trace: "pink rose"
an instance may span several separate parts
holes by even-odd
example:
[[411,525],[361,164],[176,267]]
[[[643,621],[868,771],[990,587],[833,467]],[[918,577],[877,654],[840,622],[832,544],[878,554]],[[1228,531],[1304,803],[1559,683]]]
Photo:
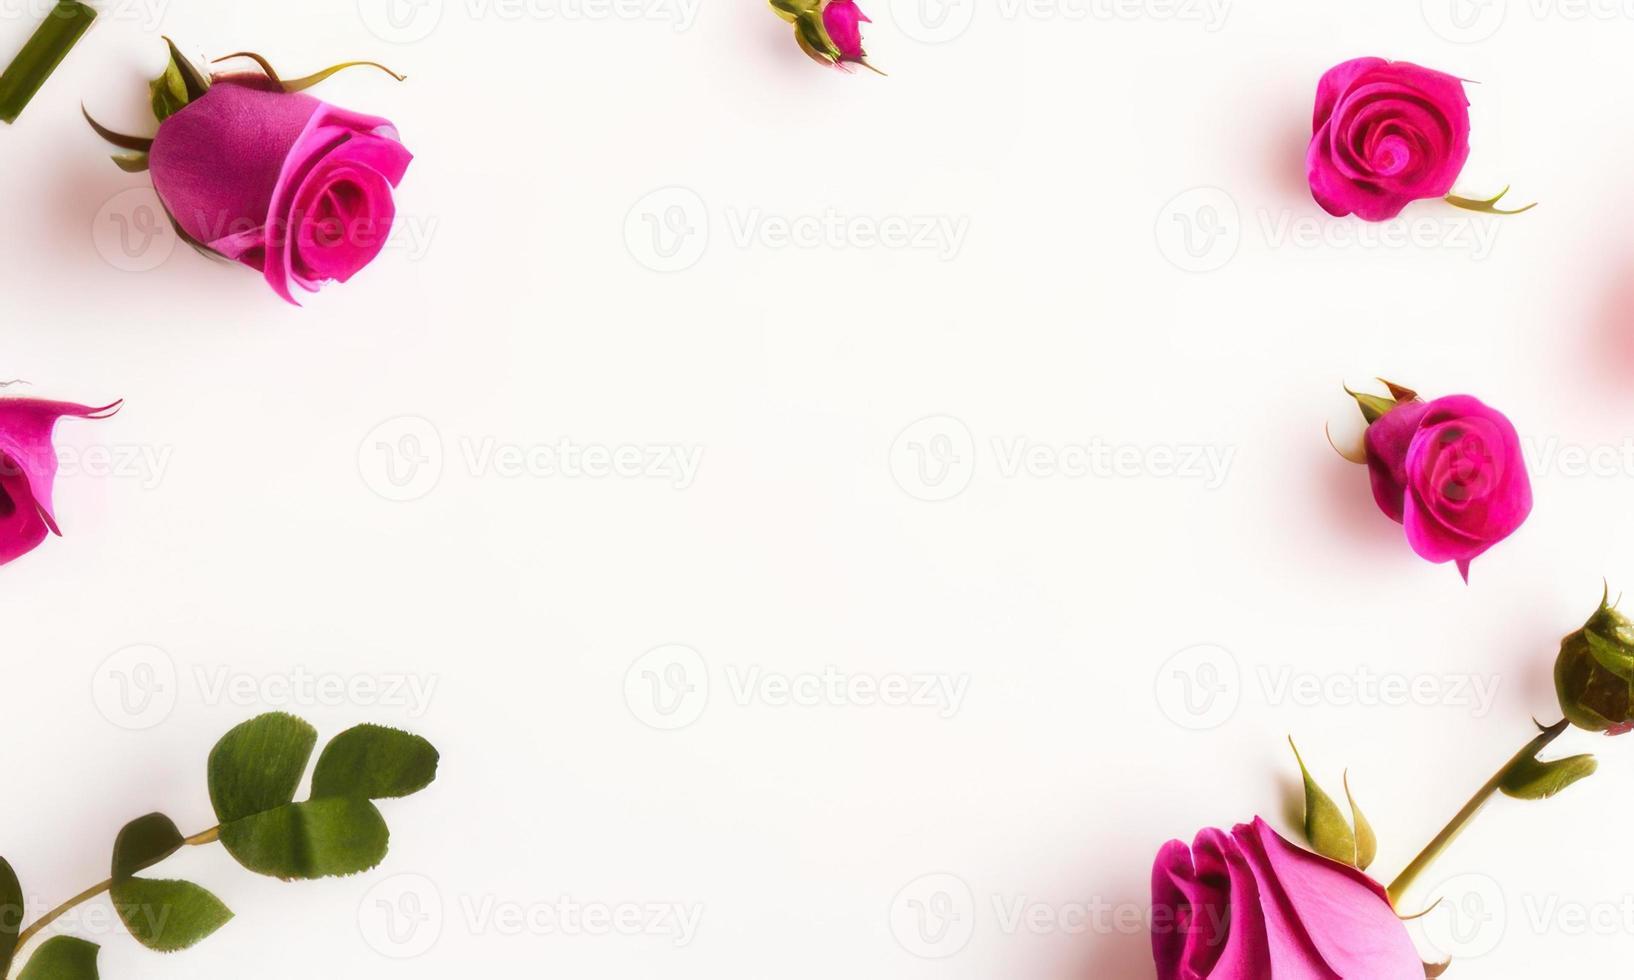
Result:
[[58,419],[65,416],[102,419],[118,410],[119,402],[98,408],[75,404],[22,398],[0,398],[0,566],[36,549],[50,533],[61,534],[53,513],[52,492],[59,461],[51,437]]
[[1328,71],[1319,82],[1307,161],[1308,181],[1317,203],[1335,217],[1354,213],[1367,221],[1381,221],[1395,217],[1413,200],[1445,197],[1451,190],[1469,155],[1468,99],[1459,78],[1403,62],[1364,57],[1341,64]]
[[1415,400],[1401,402],[1369,426],[1364,438],[1374,498],[1385,515],[1404,525],[1409,544],[1418,555],[1435,563],[1454,561],[1467,581],[1470,562],[1520,527],[1532,509],[1532,493],[1516,429],[1502,414],[1467,395],[1454,395],[1427,402]]
[[270,79],[253,73],[218,76],[208,90],[161,123],[148,158],[155,189],[183,232],[209,249],[258,270],[281,297],[294,304],[291,283],[313,293],[330,281],[345,282],[376,258],[384,246],[395,216],[393,193],[412,158],[389,121],[344,110],[299,92],[285,93]]
[[1384,888],[1360,871],[1299,848],[1278,835],[1258,817],[1252,824],[1238,824],[1230,833],[1210,828],[1198,833],[1191,848],[1176,839],[1162,847],[1152,873],[1152,937],[1158,980],[1423,980],[1426,971]]
[[840,53],[842,62],[865,63],[866,53],[863,46],[860,24],[871,22],[853,0],[829,0],[822,10],[824,27]]

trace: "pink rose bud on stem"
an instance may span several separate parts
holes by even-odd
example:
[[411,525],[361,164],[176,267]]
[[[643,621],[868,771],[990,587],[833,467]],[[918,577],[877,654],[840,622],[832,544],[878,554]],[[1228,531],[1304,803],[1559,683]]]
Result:
[[856,63],[882,74],[867,62],[861,34],[861,23],[872,23],[853,0],[830,0],[823,8],[824,26],[841,55],[840,63]]
[[150,170],[156,192],[179,232],[193,245],[255,269],[281,298],[296,304],[293,288],[315,293],[327,283],[347,281],[373,261],[386,246],[396,215],[394,194],[412,159],[391,121],[333,106],[303,92],[343,68],[374,63],[352,61],[298,80],[283,80],[261,56],[246,54],[262,71],[205,76],[172,46],[172,65],[152,86],[154,112],[161,122],[154,138],[122,136],[90,122],[103,137],[133,153],[114,159],[126,171]]
[[1518,529],[1530,513],[1534,501],[1517,431],[1505,416],[1469,395],[1453,395],[1425,403],[1412,391],[1391,384],[1392,398],[1352,393],[1369,423],[1364,440],[1374,499],[1382,513],[1404,526],[1408,543],[1419,556],[1436,563],[1454,562],[1467,582],[1471,562]]
[[100,407],[24,398],[0,398],[0,565],[4,565],[37,548],[49,534],[61,534],[53,509],[53,489],[59,463],[52,436],[58,420],[64,417],[104,419],[118,411],[120,401]]
[[1517,214],[1535,205],[1508,212],[1495,206],[1508,189],[1489,199],[1472,199],[1450,195],[1470,153],[1469,101],[1460,78],[1408,63],[1369,57],[1344,62],[1325,73],[1319,82],[1313,115],[1313,135],[1308,147],[1306,165],[1308,182],[1317,204],[1334,216],[1356,215],[1366,221],[1383,221],[1396,217],[1411,201],[1441,197],[1455,206],[1491,214]]

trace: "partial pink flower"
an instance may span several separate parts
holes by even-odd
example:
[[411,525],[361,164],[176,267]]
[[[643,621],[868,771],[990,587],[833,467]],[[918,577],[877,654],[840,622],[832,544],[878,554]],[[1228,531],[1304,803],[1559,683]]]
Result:
[[0,566],[36,549],[50,533],[61,535],[53,510],[52,493],[59,462],[52,438],[57,421],[66,416],[101,420],[115,413],[121,403],[117,402],[97,408],[77,404],[22,398],[0,398]]
[[1375,501],[1386,515],[1404,525],[1408,542],[1416,553],[1433,563],[1454,562],[1467,581],[1471,561],[1520,528],[1534,506],[1530,482],[1516,429],[1503,414],[1468,395],[1454,395],[1427,402],[1414,400],[1401,403],[1368,426],[1364,441]]
[[348,111],[298,92],[282,92],[272,80],[256,74],[219,75],[207,91],[161,124],[149,155],[154,186],[168,211],[188,236],[218,253],[256,269],[284,300],[295,303],[292,286],[314,293],[328,282],[345,282],[375,259],[384,247],[396,214],[393,191],[400,183],[412,158],[389,120]]
[[1424,980],[1424,967],[1384,888],[1360,871],[1299,848],[1275,833],[1261,818],[1226,831],[1203,829],[1189,848],[1181,841],[1171,841],[1159,851],[1152,873],[1152,940],[1158,980],[1335,980],[1349,977],[1370,980]]
[[842,62],[865,63],[866,53],[863,47],[861,23],[872,23],[853,0],[830,0],[823,8],[824,27],[841,54]]
[[1395,218],[1412,201],[1447,196],[1469,157],[1469,104],[1462,82],[1453,76],[1404,62],[1391,62],[1378,58],[1363,58],[1345,62],[1328,71],[1319,82],[1313,118],[1313,136],[1307,152],[1307,175],[1314,198],[1328,213],[1338,216],[1353,214],[1371,222]]

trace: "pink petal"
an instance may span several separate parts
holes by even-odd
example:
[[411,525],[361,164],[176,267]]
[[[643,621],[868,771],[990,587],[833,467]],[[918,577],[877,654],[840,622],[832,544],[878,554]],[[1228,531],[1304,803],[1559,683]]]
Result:
[[65,416],[99,419],[115,414],[122,402],[96,407],[70,403],[20,398],[0,398],[0,564],[4,564],[37,547],[49,533],[61,534],[53,514],[53,487],[59,461],[51,438],[58,420]]

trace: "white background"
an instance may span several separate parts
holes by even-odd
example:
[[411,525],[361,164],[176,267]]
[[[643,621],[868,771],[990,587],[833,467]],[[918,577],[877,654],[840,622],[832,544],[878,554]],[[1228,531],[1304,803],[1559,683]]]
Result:
[[[16,127],[0,134],[0,376],[28,379],[29,394],[127,405],[113,421],[62,423],[65,452],[110,451],[125,465],[69,467],[58,489],[63,537],[1,571],[7,790],[0,844],[41,909],[104,876],[112,837],[127,819],[162,808],[190,833],[211,823],[202,764],[215,737],[258,710],[292,709],[330,735],[363,720],[413,728],[444,752],[438,783],[385,809],[395,835],[385,865],[357,879],[288,885],[242,872],[216,847],[167,864],[220,893],[239,917],[196,949],[162,959],[108,926],[105,903],[70,927],[102,943],[111,978],[346,976],[1089,978],[1151,976],[1144,912],[1151,857],[1164,840],[1262,815],[1292,835],[1290,733],[1333,792],[1344,769],[1383,841],[1376,873],[1388,880],[1554,707],[1549,673],[1558,639],[1589,615],[1602,586],[1634,588],[1634,296],[1630,296],[1634,9],[1491,0],[1457,28],[1447,4],[1238,0],[1219,12],[1169,6],[866,3],[869,53],[890,78],[818,69],[760,2],[604,7],[428,0],[392,30],[381,0],[173,1],[112,9]],[[417,158],[399,192],[401,240],[351,284],[288,308],[254,275],[155,237],[124,253],[117,221],[153,219],[147,177],[120,173],[76,113],[82,99],[109,126],[145,132],[143,81],[162,66],[162,32],[200,56],[253,49],[298,74],[350,57],[385,60],[411,80],[351,73],[318,94],[395,120]],[[1602,774],[1546,804],[1497,803],[1429,876],[1458,978],[1607,973],[1627,967],[1634,871],[1624,832],[1634,795],[1634,745],[1571,734],[1562,749],[1602,751]],[[1468,391],[1507,411],[1535,454],[1536,511],[1520,533],[1475,563],[1471,584],[1417,559],[1322,433],[1356,434],[1342,384],[1381,374],[1434,395]],[[1389,232],[1327,217],[1310,201],[1302,170],[1315,82],[1331,64],[1365,54],[1411,60],[1476,80],[1475,157],[1461,189],[1543,202],[1527,216],[1493,221],[1423,202]],[[630,476],[496,471],[489,450],[556,448],[701,452],[695,480]],[[777,703],[776,681],[827,672],[875,681],[930,675],[964,692],[957,706]],[[562,901],[581,909],[674,904],[703,913],[696,934],[577,935],[550,910]],[[428,703],[359,690],[328,704],[288,686],[309,676],[434,685]],[[1122,448],[1122,468],[1074,474],[1048,460],[1086,445]],[[925,247],[877,245],[869,228],[964,228]],[[1384,703],[1359,677],[1428,685],[1429,703]],[[1230,463],[1211,480],[1163,462],[1201,448]],[[7,0],[0,52],[19,47],[35,14]],[[842,231],[793,245],[777,229],[834,214]],[[647,669],[692,691],[669,716],[652,700]],[[421,932],[386,932],[388,904],[416,902]],[[1220,695],[1197,715],[1182,701],[1186,676]],[[119,701],[118,684],[146,680],[154,701]],[[1016,446],[1043,447],[1033,469],[1008,465]],[[1465,690],[1498,682],[1490,705]]]

